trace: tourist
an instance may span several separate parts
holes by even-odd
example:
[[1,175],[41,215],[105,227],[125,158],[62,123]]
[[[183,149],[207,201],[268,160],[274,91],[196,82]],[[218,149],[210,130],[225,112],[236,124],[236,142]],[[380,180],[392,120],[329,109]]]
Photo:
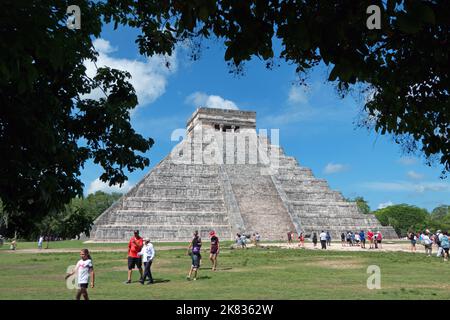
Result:
[[329,231],[327,231],[326,234],[326,242],[327,246],[331,246],[331,235]]
[[132,270],[136,267],[138,268],[140,275],[140,279],[144,278],[143,277],[142,261],[142,257],[138,255],[141,250],[143,246],[143,240],[139,234],[139,230],[134,230],[134,236],[130,238],[128,246],[128,278],[125,284],[130,284],[131,282]]
[[352,246],[353,245],[352,242],[352,232],[350,231],[348,231],[346,237],[347,242],[348,246]]
[[422,235],[422,242],[425,248],[425,254],[427,254],[427,256],[431,256],[432,252],[432,242],[429,236],[429,232],[430,231],[426,230],[425,234]]
[[76,300],[80,300],[82,295],[85,300],[89,300],[87,290],[89,281],[89,277],[91,281],[91,288],[94,288],[94,277],[95,279],[93,264],[92,259],[89,253],[88,249],[82,249],[80,253],[81,258],[77,263],[75,267],[72,272],[67,274],[65,278],[68,278],[77,272],[78,272],[77,279],[79,288],[76,295]]
[[358,232],[355,232],[354,234],[355,240],[355,244],[358,246],[360,246],[360,236]]
[[355,236],[354,232],[351,232],[351,245],[354,246],[355,244]]
[[255,246],[257,246],[258,248],[260,241],[260,236],[258,232],[256,232],[255,237]]
[[314,232],[313,235],[312,240],[314,248],[316,248],[317,244],[317,240],[318,240],[316,232]]
[[321,249],[326,249],[327,235],[323,230],[322,231],[319,236],[320,238],[321,245]]
[[411,246],[410,247],[411,252],[416,252],[416,247],[417,237],[415,233],[413,232],[409,232],[407,236],[407,237],[410,241]]
[[187,250],[188,250],[187,254],[191,256],[192,260],[191,268],[190,269],[189,273],[186,278],[188,279],[186,280],[191,280],[191,277],[193,273],[194,275],[193,281],[197,279],[197,274],[199,267],[200,269],[201,256],[201,252],[200,254],[202,244],[201,239],[198,234],[198,233],[197,229],[193,234],[193,238],[191,241]]
[[17,243],[15,239],[11,242],[10,247],[11,250],[16,250],[17,246]]
[[360,240],[361,244],[360,247],[365,249],[365,234],[364,230],[361,230],[359,233]]
[[374,233],[373,240],[374,244],[374,248],[377,249],[378,249],[378,244],[377,240],[378,234],[376,233]]
[[367,233],[367,238],[369,242],[369,249],[373,249],[374,245],[373,247],[373,241],[374,233],[369,229]]
[[380,249],[382,249],[382,241],[383,237],[380,231],[377,231],[377,239],[376,237],[377,241],[378,247]]
[[247,249],[246,245],[247,241],[247,239],[246,235],[242,234],[240,237],[240,243],[243,250],[244,248]]
[[443,249],[441,245],[441,241],[443,236],[443,232],[442,234],[441,230],[437,230],[436,237],[435,235],[434,242],[438,248],[437,254],[436,256],[438,257],[443,256]]
[[342,232],[341,235],[341,243],[342,247],[345,247],[345,242],[346,236],[344,232]]
[[287,233],[287,241],[288,245],[291,245],[292,241],[292,232],[290,231],[288,232]]
[[38,249],[42,249],[43,241],[44,241],[44,237],[41,235],[38,240]]
[[210,247],[210,257],[209,257],[212,264],[212,271],[216,271],[217,263],[217,259],[219,252],[220,248],[219,244],[219,240],[215,233],[215,231],[210,231],[209,235],[210,235],[211,238],[210,239],[211,242]]
[[147,285],[154,283],[154,282],[151,271],[151,267],[155,254],[155,252],[153,244],[151,243],[149,238],[145,238],[144,240],[143,238],[144,244],[141,250],[138,254],[142,259],[144,263],[144,274],[142,278],[138,281],[143,285],[145,281],[148,276],[149,281],[148,281]]
[[443,235],[442,233],[441,241],[440,241],[443,252],[444,261],[448,261],[448,257],[450,245],[448,236],[448,232],[446,231],[444,231]]
[[299,240],[299,247],[304,248],[305,248],[304,243],[305,238],[303,233],[301,232],[298,238]]

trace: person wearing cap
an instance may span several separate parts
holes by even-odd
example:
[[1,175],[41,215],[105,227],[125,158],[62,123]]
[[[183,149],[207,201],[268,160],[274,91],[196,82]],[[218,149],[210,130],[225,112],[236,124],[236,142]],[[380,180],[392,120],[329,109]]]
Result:
[[152,243],[150,243],[150,239],[148,238],[144,238],[143,241],[144,241],[144,245],[141,250],[138,254],[142,259],[144,263],[144,274],[142,278],[139,282],[143,285],[145,281],[148,276],[149,280],[147,284],[151,284],[154,283],[151,272],[151,267],[153,259],[155,255],[155,251]]
[[139,230],[134,230],[134,236],[130,238],[130,240],[128,246],[128,278],[126,282],[124,283],[128,284],[131,283],[132,270],[136,267],[137,267],[140,273],[141,277],[142,280],[143,276],[142,263],[142,259],[138,254],[141,250],[143,246],[143,240],[140,236],[139,234]]
[[210,260],[212,264],[212,271],[216,271],[217,263],[217,259],[219,252],[220,247],[219,246],[219,240],[215,233],[215,231],[210,231],[209,234],[211,238],[210,241],[211,241],[210,252]]

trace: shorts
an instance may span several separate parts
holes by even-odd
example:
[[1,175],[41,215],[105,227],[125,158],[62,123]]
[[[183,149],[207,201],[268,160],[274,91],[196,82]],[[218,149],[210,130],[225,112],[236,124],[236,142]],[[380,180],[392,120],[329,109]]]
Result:
[[211,254],[215,254],[216,256],[218,252],[218,248],[211,248],[210,253]]
[[201,256],[197,254],[193,254],[191,255],[192,259],[192,267],[194,268],[198,268],[196,269],[200,268],[200,262]]
[[449,251],[449,248],[443,248],[443,249],[448,255]]
[[88,284],[86,283],[80,283],[79,286],[81,288],[87,289],[88,288]]
[[376,240],[378,241],[376,242],[380,244],[382,241],[383,240]]
[[131,270],[135,268],[136,266],[139,269],[143,268],[142,267],[142,259],[141,257],[137,258],[132,257],[128,257],[128,270]]
[[414,246],[416,245],[416,240],[411,240],[411,245]]

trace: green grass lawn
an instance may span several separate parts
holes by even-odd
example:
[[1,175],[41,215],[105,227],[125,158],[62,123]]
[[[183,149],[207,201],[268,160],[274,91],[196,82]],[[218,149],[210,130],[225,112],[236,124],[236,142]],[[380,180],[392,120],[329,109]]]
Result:
[[[127,269],[126,252],[97,252],[93,255],[96,277],[96,288],[88,290],[91,299],[450,299],[450,265],[435,257],[427,257],[423,254],[372,252],[340,252],[313,250],[300,250],[273,248],[268,249],[252,248],[245,250],[230,249],[224,244],[219,257],[218,271],[214,272],[210,270],[210,264],[205,250],[197,282],[185,280],[190,264],[190,258],[184,249],[158,250],[162,244],[156,244],[157,255],[152,268],[156,284],[144,287],[137,282],[125,286]],[[64,277],[67,267],[76,263],[79,258],[78,253],[11,253],[1,250],[0,255],[0,299],[73,299],[76,291],[67,289]],[[366,284],[369,276],[366,272],[368,265],[378,265],[381,269],[381,290],[368,290]],[[51,248],[78,248],[87,247],[92,249],[101,244],[84,244],[75,241],[51,242]],[[125,244],[109,244],[109,246],[123,247]],[[138,278],[138,271],[132,275],[135,282]]]

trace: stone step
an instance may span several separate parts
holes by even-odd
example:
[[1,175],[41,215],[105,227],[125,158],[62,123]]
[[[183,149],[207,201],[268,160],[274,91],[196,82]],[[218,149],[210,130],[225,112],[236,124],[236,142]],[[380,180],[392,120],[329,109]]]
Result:
[[114,220],[115,225],[134,223],[138,222],[143,225],[200,225],[198,224],[207,225],[229,225],[229,219],[226,212],[219,213],[205,212],[152,212],[144,211],[122,210],[118,210]]
[[223,199],[223,195],[220,187],[210,188],[203,188],[176,187],[178,188],[160,187],[162,188],[145,186],[137,190],[132,200],[137,197],[145,199],[171,199],[175,200],[180,199],[192,199],[205,200],[209,199],[214,200],[218,200]]
[[160,199],[145,199],[134,200],[125,198],[123,201],[123,208],[132,209],[142,209],[148,211],[204,211],[219,212],[224,211],[224,204],[223,200],[201,200],[189,199],[176,201]]

